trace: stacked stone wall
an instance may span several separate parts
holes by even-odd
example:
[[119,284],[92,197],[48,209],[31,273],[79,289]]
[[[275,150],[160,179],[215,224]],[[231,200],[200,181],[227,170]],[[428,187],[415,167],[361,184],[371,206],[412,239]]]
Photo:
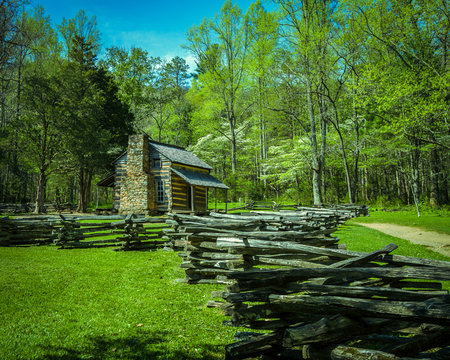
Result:
[[140,213],[144,214],[155,211],[155,191],[154,178],[151,171],[151,167],[149,155],[149,141],[147,135],[134,135],[129,137],[126,176],[122,179],[120,193],[120,202],[119,213]]

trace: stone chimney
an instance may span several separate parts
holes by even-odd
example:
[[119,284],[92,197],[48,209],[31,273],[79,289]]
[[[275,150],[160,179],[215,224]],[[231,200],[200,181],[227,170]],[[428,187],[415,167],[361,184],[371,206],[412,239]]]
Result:
[[147,214],[155,209],[154,179],[151,173],[149,146],[149,140],[147,135],[131,135],[129,139],[127,155],[127,168],[126,175],[122,180],[120,192],[120,202],[119,213],[124,214],[130,213],[143,214]]

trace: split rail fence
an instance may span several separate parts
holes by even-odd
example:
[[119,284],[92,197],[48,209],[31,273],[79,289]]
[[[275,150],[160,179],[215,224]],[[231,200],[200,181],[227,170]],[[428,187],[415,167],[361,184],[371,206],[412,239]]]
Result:
[[[17,214],[30,213],[34,211],[36,203],[26,203],[16,204],[0,203],[0,214]],[[65,211],[70,211],[75,210],[75,206],[69,203],[58,203],[48,203],[44,204],[43,210],[48,213],[52,212]]]
[[132,215],[124,216],[119,215],[107,216],[47,216],[31,217],[16,219],[0,218],[0,246],[43,245],[52,243],[63,249],[76,248],[109,247],[115,247],[119,250],[138,250],[163,248],[165,241],[161,239],[163,229],[167,228],[164,222],[165,218],[157,217],[139,218]]
[[286,209],[301,211],[328,212],[332,211],[337,212],[343,215],[346,214],[351,217],[365,216],[369,216],[369,207],[365,205],[353,204],[324,204],[320,206],[311,207],[307,207],[296,204],[286,204],[278,203],[274,201],[270,202],[252,201],[247,201],[244,205],[240,206],[230,209],[230,211],[242,210],[271,211],[269,210],[278,211]]
[[[281,213],[269,212],[260,213],[254,212],[242,215],[238,215],[211,213],[209,217],[205,217],[176,214],[169,214],[169,219],[165,222],[173,228],[164,231],[170,247],[179,253],[183,260],[181,267],[186,269],[184,282],[191,283],[217,283],[216,277],[236,269],[247,270],[256,266],[265,265],[292,266],[306,266],[315,262],[315,258],[291,249],[304,245],[328,248],[338,248],[337,243],[339,239],[330,235],[337,230],[337,225],[343,221],[343,216],[334,212],[323,213],[307,212],[285,212]],[[218,245],[218,238],[236,237],[252,243],[262,242],[270,248],[260,249],[256,247],[243,252],[235,252]]]
[[[196,284],[217,282],[225,285],[225,289],[211,294],[215,298],[222,298],[222,301],[210,301],[209,306],[220,307],[230,319],[224,325],[251,328],[249,333],[237,333],[238,341],[226,346],[226,359],[240,359],[263,355],[268,358],[297,359],[450,359],[450,296],[441,281],[450,281],[450,262],[415,258],[389,254],[398,247],[392,243],[379,250],[368,253],[349,251],[337,243],[338,239],[331,235],[347,215],[308,210],[304,212],[252,213],[241,215],[211,214],[210,218],[182,215],[171,215],[167,223],[173,227],[165,230],[166,238],[183,259],[182,266],[186,274],[185,283]],[[423,354],[435,348],[441,348],[433,353]]]

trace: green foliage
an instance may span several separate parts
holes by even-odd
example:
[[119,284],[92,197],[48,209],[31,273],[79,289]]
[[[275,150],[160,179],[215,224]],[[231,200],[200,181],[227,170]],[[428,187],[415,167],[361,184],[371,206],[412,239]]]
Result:
[[[384,205],[411,204],[438,207],[449,203],[448,184],[449,148],[448,96],[449,80],[447,47],[449,22],[445,2],[346,0],[339,2],[277,0],[267,9],[264,2],[257,0],[245,10],[227,0],[215,16],[191,27],[187,33],[186,46],[195,57],[197,65],[193,81],[185,59],[164,60],[140,48],[109,48],[101,61],[97,61],[101,40],[95,17],[88,18],[82,10],[73,19],[64,19],[58,27],[61,38],[42,8],[22,7],[22,1],[7,0],[1,4],[4,20],[0,40],[0,201],[30,201],[44,182],[47,187],[45,192],[52,200],[60,190],[66,200],[80,194],[87,204],[91,179],[109,171],[105,165],[122,150],[128,133],[145,132],[153,139],[190,148],[215,169],[215,175],[231,186],[230,198],[284,198],[304,203],[354,201]],[[39,139],[44,139],[43,113],[51,126],[52,146],[36,151]]]

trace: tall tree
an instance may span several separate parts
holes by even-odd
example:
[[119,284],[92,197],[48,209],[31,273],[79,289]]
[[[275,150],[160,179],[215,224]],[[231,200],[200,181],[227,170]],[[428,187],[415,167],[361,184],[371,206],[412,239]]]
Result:
[[17,115],[16,125],[19,129],[19,136],[20,148],[25,150],[23,157],[37,169],[38,175],[35,212],[40,214],[44,209],[44,204],[48,177],[51,171],[51,166],[56,156],[61,150],[61,137],[58,131],[58,124],[62,117],[60,89],[61,48],[58,43],[57,36],[51,26],[49,17],[45,15],[43,8],[37,7],[30,17],[25,13],[23,17],[23,27],[27,34],[28,44],[26,54],[29,58],[25,68],[22,96],[18,96],[18,100],[22,107],[20,116]]
[[224,135],[229,139],[231,147],[231,165],[232,173],[235,174],[237,169],[237,156],[236,129],[249,104],[242,104],[247,56],[249,41],[249,29],[248,22],[242,14],[238,6],[233,4],[231,0],[226,0],[219,14],[215,16],[214,20],[205,20],[198,26],[192,26],[187,35],[188,47],[196,56],[202,71],[198,78],[205,92],[206,90],[221,103],[223,116],[228,124],[228,132]]
[[[145,96],[147,87],[151,86],[156,79],[157,68],[160,62],[159,58],[149,56],[148,52],[140,48],[134,47],[129,50],[117,47],[108,48],[104,59],[99,62],[99,65],[112,73],[119,87],[119,95],[122,100],[129,105],[137,121],[142,117],[142,109],[146,102]],[[143,125],[138,122],[135,126],[140,129]]]
[[162,69],[162,80],[172,89],[171,94],[171,100],[173,112],[173,119],[171,122],[171,132],[170,141],[176,145],[181,142],[185,146],[189,143],[190,135],[189,127],[191,107],[185,96],[189,86],[188,82],[191,76],[188,71],[189,67],[185,60],[182,58],[177,56],[166,63]]
[[[323,77],[327,75],[326,70],[329,59],[329,42],[333,29],[331,18],[333,4],[324,1],[314,0],[306,0],[299,3],[289,0],[276,0],[282,11],[283,18],[282,22],[286,47],[291,52],[291,56],[297,58],[298,62],[294,69],[297,73],[297,79],[293,80],[298,84],[300,79],[304,92],[305,109],[308,116],[308,126],[301,124],[306,131],[311,145],[312,177],[314,204],[319,204],[323,203],[322,192],[322,185],[325,155],[326,137],[326,128],[327,112],[321,94]],[[322,147],[320,146],[318,136],[319,126],[321,130]],[[300,120],[297,114],[296,118]]]
[[131,125],[132,117],[127,106],[118,99],[118,89],[112,77],[103,69],[99,69],[96,64],[95,48],[83,36],[75,35],[72,39],[72,43],[69,47],[69,60],[64,70],[64,95],[65,123],[63,128],[66,148],[75,170],[78,174],[79,192],[78,211],[86,212],[89,201],[91,183],[94,173],[107,166],[112,155],[113,146],[125,145],[127,136],[131,131]]
[[250,36],[249,60],[248,65],[250,77],[252,80],[252,91],[255,95],[257,105],[255,113],[257,121],[259,140],[259,171],[262,176],[264,172],[262,165],[263,161],[267,159],[269,142],[268,140],[267,125],[268,100],[270,88],[275,86],[272,76],[271,71],[274,66],[275,56],[278,37],[278,19],[275,13],[267,12],[262,5],[260,0],[251,5],[246,16],[249,22]]
[[23,98],[24,112],[21,121],[21,147],[26,153],[27,160],[33,163],[36,167],[38,171],[38,181],[36,193],[36,200],[35,213],[41,213],[44,209],[44,205],[47,181],[51,169],[50,167],[56,156],[61,150],[62,138],[58,130],[58,123],[61,118],[62,112],[60,104],[61,99],[60,94],[61,86],[58,78],[53,75],[38,74],[26,76]]

